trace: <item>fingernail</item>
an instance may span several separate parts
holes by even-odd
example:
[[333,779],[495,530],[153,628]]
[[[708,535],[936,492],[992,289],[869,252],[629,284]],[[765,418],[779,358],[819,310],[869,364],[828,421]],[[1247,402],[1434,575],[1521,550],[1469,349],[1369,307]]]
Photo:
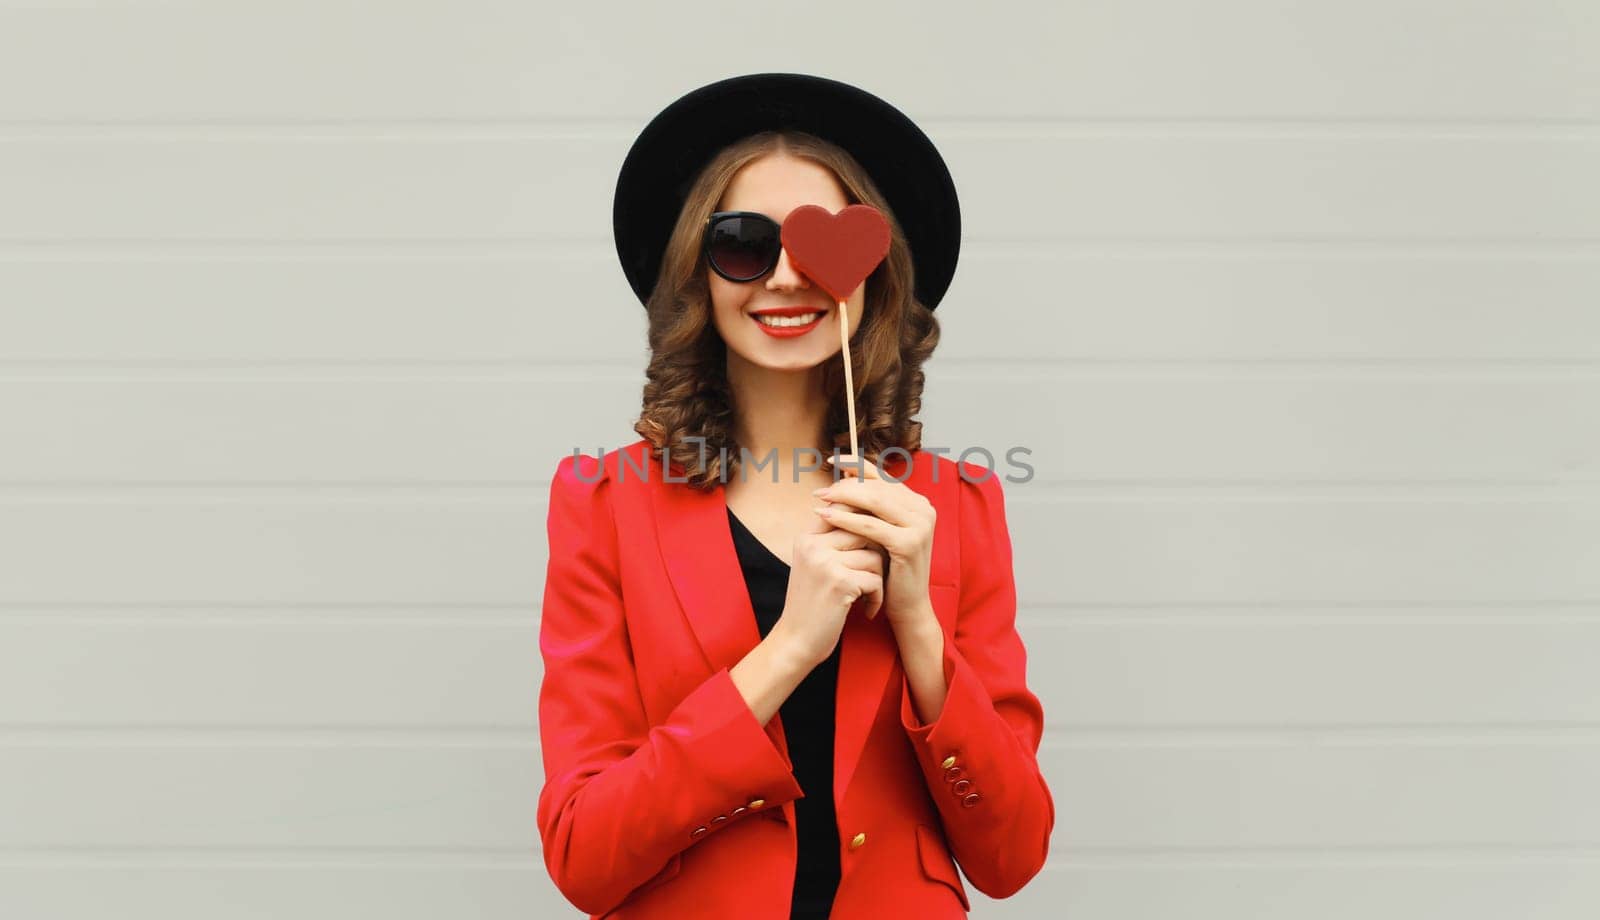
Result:
[[827,491],[829,487],[820,487],[822,488],[815,489],[812,493],[814,496],[823,494]]

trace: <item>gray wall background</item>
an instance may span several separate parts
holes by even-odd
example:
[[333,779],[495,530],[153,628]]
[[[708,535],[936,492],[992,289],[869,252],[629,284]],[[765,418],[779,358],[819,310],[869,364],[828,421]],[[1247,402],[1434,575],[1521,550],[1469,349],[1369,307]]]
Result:
[[942,146],[962,194],[967,236],[926,394],[928,444],[1030,446],[1038,479],[1007,488],[1031,678],[1050,718],[1041,758],[1059,807],[1050,865],[1024,892],[999,902],[972,891],[975,917],[1572,920],[1600,913],[1600,8],[1579,0],[983,4],[813,3],[804,18],[752,3],[630,5],[507,2],[4,2],[0,21],[0,916],[26,918],[576,917],[547,878],[537,848],[539,621],[547,477],[570,448],[628,443],[644,358],[643,320],[610,249],[610,193],[623,153],[648,116],[689,88],[738,72],[800,69],[856,82],[900,105]]

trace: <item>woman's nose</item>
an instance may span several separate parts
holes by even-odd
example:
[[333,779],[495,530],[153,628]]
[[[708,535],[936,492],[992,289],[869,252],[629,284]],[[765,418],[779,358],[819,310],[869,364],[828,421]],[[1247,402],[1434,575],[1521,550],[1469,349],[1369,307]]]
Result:
[[780,257],[777,265],[767,281],[767,288],[774,289],[804,288],[809,286],[809,279],[794,267],[790,259],[786,248],[780,248]]

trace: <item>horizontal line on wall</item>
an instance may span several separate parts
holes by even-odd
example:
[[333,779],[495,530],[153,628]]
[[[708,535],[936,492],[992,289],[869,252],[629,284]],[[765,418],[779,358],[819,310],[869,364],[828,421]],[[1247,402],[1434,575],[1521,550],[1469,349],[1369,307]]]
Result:
[[[1600,623],[1600,605],[1541,601],[1384,602],[1292,604],[1277,600],[1227,605],[1211,602],[1156,604],[1108,601],[1026,605],[1019,610],[1017,623],[1028,630],[1093,627],[1216,627],[1371,626],[1548,625]],[[388,627],[539,628],[542,616],[540,599],[532,597],[527,605],[506,605],[446,603],[416,605],[311,603],[295,606],[230,602],[175,604],[127,603],[0,602],[0,626],[288,627]]]
[[[1015,623],[1024,634],[1043,630],[1096,628],[1281,629],[1308,627],[1390,628],[1484,626],[1531,627],[1535,626],[1600,625],[1600,610],[1544,613],[1534,605],[1511,603],[1496,605],[1494,612],[1460,614],[1460,605],[1441,605],[1439,614],[1391,613],[1386,605],[1370,605],[1381,610],[1340,614],[1282,613],[1283,604],[1263,605],[1275,612],[1255,614],[1218,614],[1209,612],[1209,605],[1193,605],[1194,613],[1147,613],[1137,610],[1110,615],[1102,611],[1117,604],[1094,604],[1095,614],[1021,612]],[[140,605],[130,605],[125,614],[41,613],[45,605],[19,604],[10,609],[0,605],[0,627],[39,627],[187,629],[274,628],[349,629],[356,626],[376,629],[425,628],[539,631],[541,622],[538,612],[510,615],[365,616],[267,613],[259,615],[215,612],[226,606],[201,607],[189,615],[156,615],[145,613]]]
[[1441,358],[1424,355],[1405,357],[1341,357],[1286,355],[1269,356],[1184,358],[1107,358],[1088,355],[1045,359],[1009,358],[1002,361],[990,358],[930,357],[928,367],[946,375],[946,371],[971,372],[973,376],[1091,378],[1113,374],[1140,375],[1151,370],[1192,374],[1281,374],[1292,377],[1321,378],[1332,372],[1362,375],[1367,380],[1373,371],[1390,372],[1397,380],[1420,376],[1457,375],[1470,379],[1488,376],[1524,376],[1592,377],[1600,367],[1600,357],[1571,359],[1541,358],[1524,359],[1489,356],[1478,358]]
[[[461,360],[311,359],[147,359],[135,360],[0,358],[0,381],[25,382],[69,381],[74,382],[120,382],[130,378],[141,382],[190,381],[333,382],[468,382],[491,381],[563,383],[630,382],[644,383],[648,352],[641,340],[639,359],[632,361]],[[1600,370],[1600,357],[1592,365]]]
[[[922,129],[940,137],[1037,138],[1072,136],[1205,136],[1287,138],[1309,136],[1345,138],[1367,136],[1441,138],[1591,138],[1600,136],[1600,120],[1589,118],[1515,117],[1443,118],[1423,116],[1387,117],[1313,117],[1265,114],[1247,117],[1229,117],[1146,114],[1079,116],[1068,115],[1002,116],[971,114],[919,117]],[[184,137],[213,140],[414,140],[456,142],[478,140],[576,140],[631,141],[651,113],[603,117],[414,118],[322,118],[246,119],[217,117],[165,119],[18,118],[0,120],[0,143],[19,140],[101,138],[169,140]]]
[[426,725],[387,727],[356,725],[247,727],[197,724],[168,726],[125,724],[97,725],[21,725],[0,722],[0,748],[155,747],[256,748],[393,748],[416,749],[467,748],[475,750],[539,750],[538,726],[531,724],[511,726],[462,726]]
[[508,622],[530,615],[537,618],[541,605],[535,597],[527,604],[500,604],[456,602],[432,603],[405,603],[313,602],[291,605],[279,603],[230,601],[190,601],[163,603],[139,602],[76,602],[54,600],[43,602],[0,602],[0,615],[28,615],[26,611],[49,611],[47,618],[53,621],[58,617],[104,618],[120,611],[138,611],[156,618],[186,619],[201,616],[209,619],[215,615],[238,618],[241,622],[256,622],[258,617],[290,619],[323,622],[324,616],[341,617],[351,622],[422,621],[454,622],[458,616],[485,621],[501,617]]
[[[539,629],[540,618],[535,605],[529,605],[533,612],[520,615],[487,616],[471,614],[416,616],[374,614],[369,616],[270,613],[259,615],[215,612],[227,606],[200,607],[188,615],[154,615],[137,611],[147,608],[131,604],[126,614],[41,613],[43,605],[14,605],[0,605],[0,627],[133,627],[203,629],[248,628],[334,628],[347,629],[351,627],[396,628],[440,627],[454,629]],[[537,655],[537,649],[530,649],[530,655]],[[1525,618],[1515,618],[1515,622],[1525,622]]]
[[[1327,723],[1300,725],[1258,724],[1193,724],[1166,726],[1090,726],[1050,723],[1044,732],[1040,747],[1059,750],[1157,749],[1236,749],[1328,747],[1539,747],[1600,746],[1600,722],[1498,723],[1429,723],[1387,725]],[[537,726],[378,726],[358,725],[241,727],[233,725],[21,725],[0,722],[0,749],[15,748],[349,748],[513,750],[538,752],[540,744]]]
[[1363,748],[1418,747],[1600,746],[1600,722],[1551,722],[1543,723],[1421,723],[1369,724],[1315,723],[1303,725],[1250,724],[1246,725],[1193,723],[1184,725],[1092,726],[1052,723],[1047,726],[1040,746],[1054,749],[1095,750],[1135,748],[1166,748],[1235,749],[1329,747]]
[[[1086,628],[1171,627],[1233,629],[1248,627],[1290,628],[1308,626],[1391,627],[1429,626],[1444,629],[1459,626],[1484,625],[1531,626],[1600,624],[1600,608],[1582,609],[1573,605],[1513,602],[1485,604],[1482,612],[1461,612],[1471,604],[1441,603],[1430,609],[1418,609],[1415,604],[1361,603],[1342,613],[1304,613],[1299,606],[1263,601],[1260,613],[1216,612],[1214,604],[1175,604],[1165,608],[1150,608],[1144,605],[1121,605],[1113,603],[1084,604],[1082,611],[1068,609],[1042,610],[1034,608],[1018,613],[1017,624],[1027,630]],[[38,617],[38,622],[60,622]],[[0,623],[7,621],[0,611]]]
[[[0,357],[0,380],[15,382],[174,382],[265,382],[272,383],[417,382],[480,382],[484,381],[550,383],[645,382],[644,351],[636,361],[476,360],[286,358],[282,359],[236,358],[196,359],[53,359]],[[1578,362],[1576,366],[1585,367],[1589,362]]]
[[[186,870],[222,868],[287,869],[385,868],[389,867],[526,871],[546,876],[540,848],[492,847],[240,847],[223,845],[183,846],[108,847],[82,846],[0,847],[0,871],[55,868],[92,869],[136,868]],[[1250,870],[1254,869],[1372,867],[1406,865],[1506,867],[1515,864],[1541,864],[1600,861],[1600,846],[1579,844],[1510,844],[1379,846],[1322,846],[1288,845],[1273,847],[1198,846],[1184,847],[1142,846],[1114,847],[1077,846],[1055,841],[1043,871],[1054,872],[1168,866]]]
[[[405,261],[546,261],[582,259],[608,265],[617,258],[611,241],[601,238],[495,236],[478,238],[358,238],[311,240],[296,238],[126,238],[0,239],[0,262],[82,261],[97,260],[137,262],[218,260],[254,262]],[[1600,241],[1514,238],[1497,240],[1398,238],[1393,239],[1327,238],[1073,238],[1009,240],[997,237],[963,238],[961,258],[993,259],[1184,258],[1250,259],[1295,257],[1334,260],[1357,258],[1391,261],[1450,259],[1483,259],[1594,260],[1600,257]]]
[[219,484],[199,482],[179,483],[0,483],[0,504],[28,505],[43,504],[115,504],[142,503],[154,500],[176,504],[303,504],[380,505],[388,503],[478,506],[492,504],[525,509],[543,508],[547,503],[548,483],[529,480],[523,483],[390,483],[284,482]]
[[[980,114],[918,120],[939,133],[941,140],[954,137],[1007,138],[1107,137],[1158,136],[1290,139],[1301,137],[1361,138],[1370,136],[1435,139],[1600,139],[1600,120],[1585,118],[1429,118],[1317,117],[1267,116],[1236,118],[1189,116],[1000,117]],[[625,121],[616,128],[620,135],[636,125]]]
[[[994,451],[1008,505],[1069,503],[1294,504],[1357,502],[1403,504],[1432,503],[1520,504],[1600,502],[1600,475],[1593,473],[1554,474],[1542,480],[1375,480],[1371,481],[1217,480],[1051,480],[1011,481],[1003,477],[1022,475],[1020,468],[1007,467],[1003,449]],[[477,506],[492,504],[525,509],[542,509],[548,502],[548,480],[530,480],[518,483],[378,482],[196,482],[0,481],[0,505],[169,504],[205,504],[446,505]],[[1039,453],[1024,458],[1038,464]]]
[[1147,846],[1110,847],[1078,846],[1057,842],[1052,845],[1046,871],[1071,871],[1168,865],[1241,869],[1380,867],[1393,865],[1474,866],[1501,868],[1514,863],[1589,862],[1600,860],[1600,845],[1578,844],[1435,844],[1403,846],[1337,846],[1285,845],[1270,847],[1199,846],[1185,847]]
[[[350,382],[438,383],[511,382],[578,384],[609,382],[644,383],[648,352],[642,343],[637,361],[356,359],[303,358],[129,359],[59,359],[0,357],[0,382],[136,383],[183,382],[345,383]],[[1399,381],[1455,377],[1467,382],[1510,378],[1518,381],[1552,379],[1600,380],[1600,358],[1486,358],[1271,356],[1184,358],[1106,358],[1089,355],[1052,358],[959,358],[934,354],[925,369],[936,381],[989,380],[1102,380],[1120,377],[1146,380],[1154,373],[1228,379],[1269,377],[1275,380],[1324,380],[1334,375],[1357,376],[1364,382],[1384,378]]]
[[105,847],[83,846],[0,847],[0,869],[79,868],[85,869],[134,867],[153,869],[253,868],[316,869],[404,867],[453,869],[524,870],[545,874],[540,848],[490,847],[341,847],[308,845],[291,847],[236,847],[224,845],[187,846]]
[[[1600,237],[1501,237],[1431,238],[1408,236],[1333,236],[1287,232],[1277,236],[1210,239],[1148,235],[1119,237],[1101,236],[1059,236],[1016,240],[984,235],[976,226],[964,247],[1016,250],[1026,246],[1025,254],[1053,255],[1068,249],[1108,248],[1123,252],[1143,250],[1248,247],[1260,250],[1308,250],[1339,246],[1347,250],[1404,250],[1411,255],[1423,250],[1448,250],[1462,255],[1489,250],[1531,252],[1542,249],[1557,249],[1562,254],[1594,258],[1594,250],[1600,247]],[[290,246],[331,250],[352,247],[450,247],[470,250],[476,247],[517,247],[525,250],[560,245],[592,249],[608,244],[608,237],[570,235],[562,237],[518,237],[514,236],[435,238],[366,238],[309,240],[301,238],[106,238],[84,237],[58,238],[0,237],[0,259],[31,259],[46,252],[68,250],[67,255],[78,260],[88,256],[93,248],[120,249],[132,247],[181,248],[193,250],[242,249],[260,249]]]

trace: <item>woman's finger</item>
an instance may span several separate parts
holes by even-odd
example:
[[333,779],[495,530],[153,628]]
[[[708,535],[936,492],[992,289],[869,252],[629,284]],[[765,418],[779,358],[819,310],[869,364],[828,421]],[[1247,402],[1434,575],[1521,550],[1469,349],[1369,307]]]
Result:
[[844,551],[868,547],[874,545],[870,539],[848,530],[837,528],[818,514],[813,516],[825,527],[820,538],[824,545],[837,550]]
[[859,465],[857,455],[846,452],[840,454],[834,465],[843,476],[859,476],[863,478],[884,479],[880,468],[869,459],[860,458]]
[[856,534],[886,549],[892,550],[898,543],[900,534],[903,529],[874,515],[847,510],[846,506],[834,503],[825,508],[816,509],[816,513],[838,529]]
[[840,552],[841,560],[848,567],[865,571],[872,571],[882,574],[884,561],[882,551],[872,547],[868,547]]
[[892,524],[903,526],[909,524],[914,517],[917,495],[906,486],[878,480],[861,480],[850,478],[825,488],[816,497],[826,502],[845,505],[850,510],[863,512],[874,515]]

